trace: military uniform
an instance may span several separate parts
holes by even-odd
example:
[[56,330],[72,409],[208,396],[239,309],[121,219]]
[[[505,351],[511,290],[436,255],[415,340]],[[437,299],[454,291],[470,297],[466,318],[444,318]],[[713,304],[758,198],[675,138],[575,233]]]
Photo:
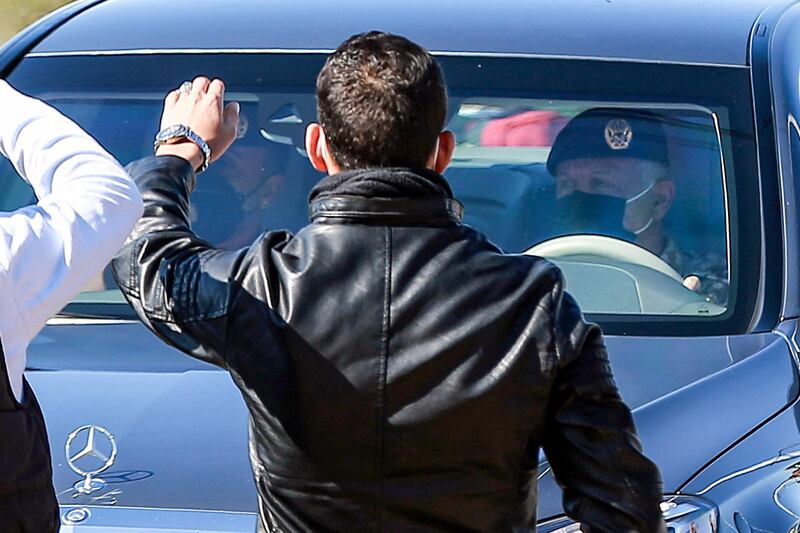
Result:
[[708,301],[723,306],[727,306],[729,288],[727,259],[719,254],[688,252],[681,250],[674,238],[667,236],[665,246],[660,257],[679,272],[684,278],[688,276],[697,276],[700,280],[700,286],[696,291],[705,296]]

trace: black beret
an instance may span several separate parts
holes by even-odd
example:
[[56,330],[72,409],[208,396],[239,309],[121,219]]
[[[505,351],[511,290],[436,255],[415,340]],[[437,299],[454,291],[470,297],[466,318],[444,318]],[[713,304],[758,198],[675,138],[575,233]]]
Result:
[[662,125],[663,118],[649,111],[630,108],[593,108],[578,114],[561,130],[551,148],[547,163],[547,169],[553,175],[561,162],[577,159],[600,158],[627,158],[648,160],[668,166],[667,140]]

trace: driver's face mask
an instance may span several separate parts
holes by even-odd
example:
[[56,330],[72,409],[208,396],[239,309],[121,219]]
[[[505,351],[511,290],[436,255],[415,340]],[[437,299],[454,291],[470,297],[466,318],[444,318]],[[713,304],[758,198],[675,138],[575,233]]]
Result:
[[[626,208],[626,215],[628,215],[630,211],[630,207],[650,192],[656,185],[655,179],[651,184],[642,191],[629,199],[625,200]],[[651,209],[648,221],[637,229],[630,230],[634,235],[638,236],[649,228],[654,222]],[[624,218],[623,221],[623,226],[624,225]]]
[[626,199],[608,195],[593,194],[577,191],[556,200],[556,216],[555,231],[557,235],[586,234],[595,234],[606,235],[630,241],[634,241],[635,235],[624,228],[623,221],[626,205]]
[[624,223],[632,207],[655,187],[655,181],[644,190],[629,199],[609,195],[586,193],[578,190],[556,200],[556,219],[555,230],[558,235],[583,234],[598,234],[611,236],[633,242],[636,236],[647,230],[654,222],[652,214],[645,224],[634,230],[629,230]]

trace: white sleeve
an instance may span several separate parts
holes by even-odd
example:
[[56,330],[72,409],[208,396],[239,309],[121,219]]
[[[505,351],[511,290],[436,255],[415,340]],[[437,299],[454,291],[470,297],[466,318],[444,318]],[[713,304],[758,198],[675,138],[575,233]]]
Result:
[[0,152],[10,160],[18,172],[34,189],[38,203],[10,213],[0,213],[0,273],[11,293],[0,296],[14,301],[25,331],[3,332],[26,336],[28,341],[36,335],[48,319],[70,301],[109,261],[122,244],[142,212],[142,201],[134,182],[114,159],[97,142],[70,120],[46,104],[18,92],[0,79]]

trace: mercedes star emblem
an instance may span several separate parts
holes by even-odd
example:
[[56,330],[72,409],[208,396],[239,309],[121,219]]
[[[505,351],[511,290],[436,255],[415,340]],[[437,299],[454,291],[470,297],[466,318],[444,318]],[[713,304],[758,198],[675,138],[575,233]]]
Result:
[[84,425],[71,432],[66,440],[65,451],[67,462],[70,468],[79,475],[85,478],[81,481],[77,482],[74,487],[78,494],[89,494],[104,487],[105,483],[102,479],[94,477],[108,469],[114,463],[117,453],[117,447],[114,437],[106,428],[96,425]]

